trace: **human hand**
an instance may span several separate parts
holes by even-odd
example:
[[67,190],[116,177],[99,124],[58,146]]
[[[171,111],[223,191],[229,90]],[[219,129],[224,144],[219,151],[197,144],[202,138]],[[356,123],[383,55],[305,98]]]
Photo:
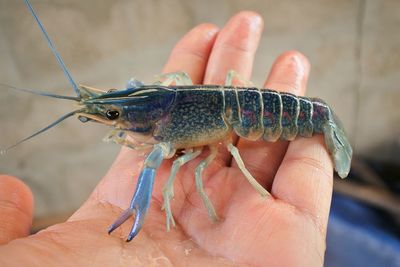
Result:
[[[165,225],[165,215],[162,209],[162,188],[169,175],[171,161],[165,161],[157,173],[151,206],[141,232],[129,243],[124,241],[131,227],[130,220],[108,236],[107,228],[129,204],[143,160],[141,154],[124,147],[113,165],[89,198],[66,222],[55,225],[28,237],[32,216],[32,197],[29,189],[15,178],[0,176],[0,266],[147,266],[151,265],[176,266],[323,266],[326,230],[332,190],[332,164],[321,137],[317,136],[307,139],[299,138],[289,144],[285,142],[267,143],[262,141],[252,142],[239,137],[237,146],[248,169],[260,183],[271,192],[272,196],[263,198],[248,183],[235,163],[230,164],[230,157],[226,149],[221,148],[217,158],[204,172],[204,186],[221,219],[219,223],[212,223],[194,186],[194,168],[205,155],[183,166],[178,173],[175,184],[175,196],[171,204],[177,226],[167,233]],[[263,27],[261,18],[253,12],[242,12],[234,16],[220,31],[215,25],[203,24],[196,27],[180,40],[173,50],[163,72],[186,71],[195,83],[222,84],[228,70],[234,69],[245,78],[250,78],[254,58]],[[298,52],[286,52],[275,61],[264,87],[300,95],[304,94],[309,71],[309,64],[306,58]]]

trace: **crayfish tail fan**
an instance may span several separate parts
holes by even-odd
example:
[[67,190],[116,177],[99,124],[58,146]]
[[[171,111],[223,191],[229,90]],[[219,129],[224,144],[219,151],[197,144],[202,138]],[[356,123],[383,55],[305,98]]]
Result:
[[341,178],[346,178],[350,171],[352,155],[353,152],[350,144],[348,140],[342,124],[336,115],[331,111],[331,117],[328,123],[325,125],[323,130],[326,144],[332,156],[334,163],[336,171]]

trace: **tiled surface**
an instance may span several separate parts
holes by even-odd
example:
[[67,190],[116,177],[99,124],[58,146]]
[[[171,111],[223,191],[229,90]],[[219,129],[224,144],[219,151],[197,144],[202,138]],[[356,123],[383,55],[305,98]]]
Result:
[[[375,158],[400,160],[399,154],[400,132],[400,34],[400,2],[396,0],[380,1],[303,1],[299,2],[271,0],[227,1],[186,1],[182,0],[160,1],[45,1],[31,0],[76,80],[99,88],[122,87],[131,75],[149,83],[159,73],[174,43],[187,31],[200,22],[211,22],[221,26],[235,13],[244,9],[257,10],[265,19],[265,30],[254,66],[253,79],[256,84],[261,85],[274,59],[285,50],[294,49],[300,50],[310,59],[312,66],[308,95],[321,97],[331,104],[343,121],[357,152]],[[107,130],[96,125],[83,125],[75,119],[71,119],[49,132],[17,148],[5,157],[0,158],[0,171],[18,176],[28,183],[34,191],[38,216],[68,211],[79,205],[88,195],[107,170],[118,150],[117,146],[102,143],[101,139]],[[0,0],[0,81],[23,87],[37,88],[63,94],[71,93],[69,86],[58,67],[33,20],[23,5],[22,1]],[[68,102],[20,94],[0,88],[0,113],[1,131],[0,146],[5,146],[43,126],[71,109]]]

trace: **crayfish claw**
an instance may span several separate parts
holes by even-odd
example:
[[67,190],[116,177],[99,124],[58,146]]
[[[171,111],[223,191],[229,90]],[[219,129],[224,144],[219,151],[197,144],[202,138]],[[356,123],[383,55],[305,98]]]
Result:
[[131,241],[137,234],[140,230],[142,226],[150,204],[155,174],[155,170],[151,168],[144,168],[141,173],[139,177],[137,187],[128,209],[124,210],[118,219],[109,227],[108,232],[109,234],[121,225],[131,217],[135,213],[134,223],[130,232],[127,239],[127,242]]
[[129,234],[128,235],[126,242],[130,242],[138,233],[142,227],[145,217],[147,211],[146,210],[140,211],[142,210],[138,210],[136,214],[135,220],[131,230]]
[[160,143],[162,144],[155,145],[151,153],[147,157],[144,163],[144,167],[141,172],[138,178],[136,189],[130,204],[129,208],[125,210],[115,222],[108,228],[108,233],[112,232],[127,220],[135,213],[134,223],[126,241],[128,242],[132,240],[138,233],[142,227],[151,202],[152,193],[156,171],[159,167],[167,152],[165,152],[166,148],[164,147],[170,148],[166,144]]
[[125,210],[120,216],[108,229],[108,234],[110,234],[127,220],[133,215],[134,211],[134,209],[129,208]]

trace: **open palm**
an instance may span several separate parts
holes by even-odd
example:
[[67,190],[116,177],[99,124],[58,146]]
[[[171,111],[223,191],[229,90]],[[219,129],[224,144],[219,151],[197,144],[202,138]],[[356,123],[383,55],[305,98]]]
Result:
[[[322,266],[324,256],[327,219],[330,205],[332,186],[332,164],[321,137],[317,136],[309,139],[300,138],[290,143],[284,142],[270,143],[249,141],[239,138],[236,143],[247,167],[260,183],[271,192],[272,197],[262,197],[250,186],[225,149],[221,146],[216,160],[204,171],[204,186],[221,220],[214,224],[208,217],[207,212],[195,188],[194,167],[208,154],[206,149],[199,158],[181,167],[175,182],[175,196],[171,203],[177,227],[167,233],[165,223],[165,214],[162,210],[162,187],[168,177],[172,161],[165,161],[157,173],[152,202],[143,228],[130,244],[124,241],[133,221],[128,221],[109,236],[106,229],[129,204],[144,157],[135,151],[124,147],[109,171],[83,206],[66,222],[52,226],[34,235],[28,236],[32,215],[32,197],[28,188],[16,179],[8,176],[0,176],[0,245],[0,266],[224,266]],[[222,84],[228,70],[233,69],[246,78],[250,78],[253,61],[263,27],[262,19],[256,14],[251,12],[241,12],[233,17],[221,30],[210,24],[203,24],[196,27],[180,40],[174,49],[163,72],[186,71],[195,84]],[[304,94],[309,71],[308,61],[299,52],[285,52],[275,61],[264,87],[300,95]]]

